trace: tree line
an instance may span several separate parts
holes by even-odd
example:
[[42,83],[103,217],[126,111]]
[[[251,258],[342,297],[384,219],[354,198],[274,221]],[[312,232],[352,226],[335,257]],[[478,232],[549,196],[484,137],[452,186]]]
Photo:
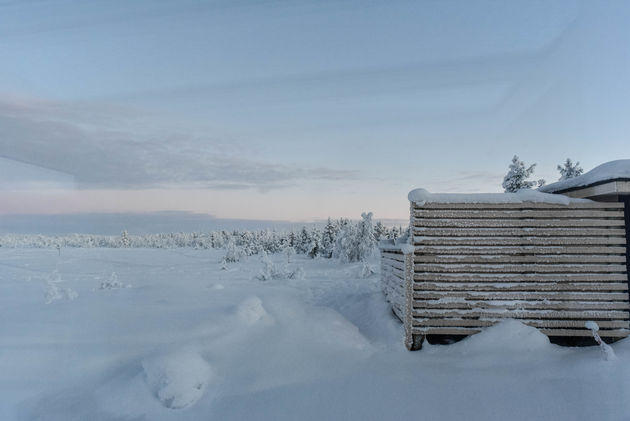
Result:
[[311,257],[335,258],[349,262],[365,260],[375,249],[378,241],[384,239],[396,239],[406,232],[406,228],[398,227],[387,227],[380,221],[373,223],[372,213],[363,213],[360,220],[354,221],[345,218],[335,219],[329,218],[323,226],[304,226],[297,231],[278,231],[266,229],[254,231],[244,230],[201,232],[187,232],[132,235],[125,230],[118,236],[83,234],[71,234],[56,236],[25,234],[10,234],[0,235],[0,247],[15,248],[51,248],[59,250],[63,248],[168,248],[225,249],[227,261],[236,261],[242,258],[264,252],[270,254],[285,252],[289,248],[297,254],[302,254]]

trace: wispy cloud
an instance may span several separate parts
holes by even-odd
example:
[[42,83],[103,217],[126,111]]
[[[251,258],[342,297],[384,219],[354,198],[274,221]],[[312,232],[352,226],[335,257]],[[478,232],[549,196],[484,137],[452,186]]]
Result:
[[459,171],[453,176],[432,183],[433,187],[436,191],[445,192],[478,192],[501,191],[501,181],[504,174],[487,171]]
[[68,174],[73,177],[80,188],[131,188],[188,187],[216,189],[243,189],[252,188],[267,190],[293,186],[309,181],[330,181],[354,179],[358,176],[357,172],[323,167],[304,167],[289,163],[268,161],[252,158],[245,144],[235,144],[188,132],[155,133],[158,131],[144,130],[146,118],[134,125],[135,114],[126,115],[125,111],[115,107],[60,104],[37,101],[0,101],[0,157],[18,162]]

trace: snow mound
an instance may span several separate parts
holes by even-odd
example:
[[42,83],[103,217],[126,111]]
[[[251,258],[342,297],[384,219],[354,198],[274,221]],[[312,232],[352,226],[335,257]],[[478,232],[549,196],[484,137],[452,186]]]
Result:
[[244,323],[248,325],[252,325],[260,322],[268,324],[272,324],[274,322],[273,317],[269,315],[263,306],[260,298],[256,296],[251,296],[240,303],[237,308],[236,312],[239,319]]
[[505,352],[512,354],[546,350],[552,347],[548,337],[535,328],[524,324],[516,320],[511,319],[507,319],[485,329],[481,332],[471,336],[456,344],[450,345],[455,351],[465,353],[485,354]]
[[531,202],[568,205],[572,203],[587,203],[591,200],[583,199],[576,199],[562,195],[543,193],[539,191],[526,189],[513,193],[472,193],[468,194],[458,193],[441,194],[437,193],[431,193],[425,189],[420,188],[411,191],[408,195],[409,201],[421,205],[429,203],[518,203]]
[[212,371],[210,366],[198,353],[190,351],[182,351],[143,360],[142,365],[144,370],[146,383],[154,395],[165,407],[173,409],[180,409],[192,406],[203,396],[212,377]]
[[553,183],[543,186],[538,189],[541,192],[554,192],[591,185],[592,184],[606,181],[630,179],[630,159],[624,159],[607,162],[596,167],[590,171],[582,175],[569,179]]

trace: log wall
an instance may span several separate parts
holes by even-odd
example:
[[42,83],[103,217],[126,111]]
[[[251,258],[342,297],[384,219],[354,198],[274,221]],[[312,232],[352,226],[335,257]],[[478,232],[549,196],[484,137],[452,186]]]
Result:
[[381,246],[384,290],[396,313],[406,324],[407,346],[411,348],[425,335],[470,335],[505,318],[513,318],[538,328],[548,336],[592,336],[584,326],[586,321],[595,320],[600,327],[600,337],[611,339],[628,336],[629,329],[628,279],[626,261],[626,232],[623,203],[590,202],[559,205],[538,203],[496,204],[443,203],[411,204],[411,241],[416,251],[406,256],[400,247],[391,244]]

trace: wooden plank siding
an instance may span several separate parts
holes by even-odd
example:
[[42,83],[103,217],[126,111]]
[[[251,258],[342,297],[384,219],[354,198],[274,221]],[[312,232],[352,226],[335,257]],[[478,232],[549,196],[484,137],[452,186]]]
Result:
[[439,203],[411,204],[410,213],[411,242],[416,251],[409,257],[392,245],[381,249],[384,290],[397,290],[396,297],[390,292],[388,297],[399,317],[408,324],[406,342],[409,348],[416,336],[435,335],[470,335],[505,318],[514,318],[539,329],[548,336],[592,336],[584,326],[585,321],[594,320],[600,325],[600,337],[612,339],[628,336],[630,319],[626,238],[627,226],[623,203],[582,202],[565,205],[526,202],[522,203]]

